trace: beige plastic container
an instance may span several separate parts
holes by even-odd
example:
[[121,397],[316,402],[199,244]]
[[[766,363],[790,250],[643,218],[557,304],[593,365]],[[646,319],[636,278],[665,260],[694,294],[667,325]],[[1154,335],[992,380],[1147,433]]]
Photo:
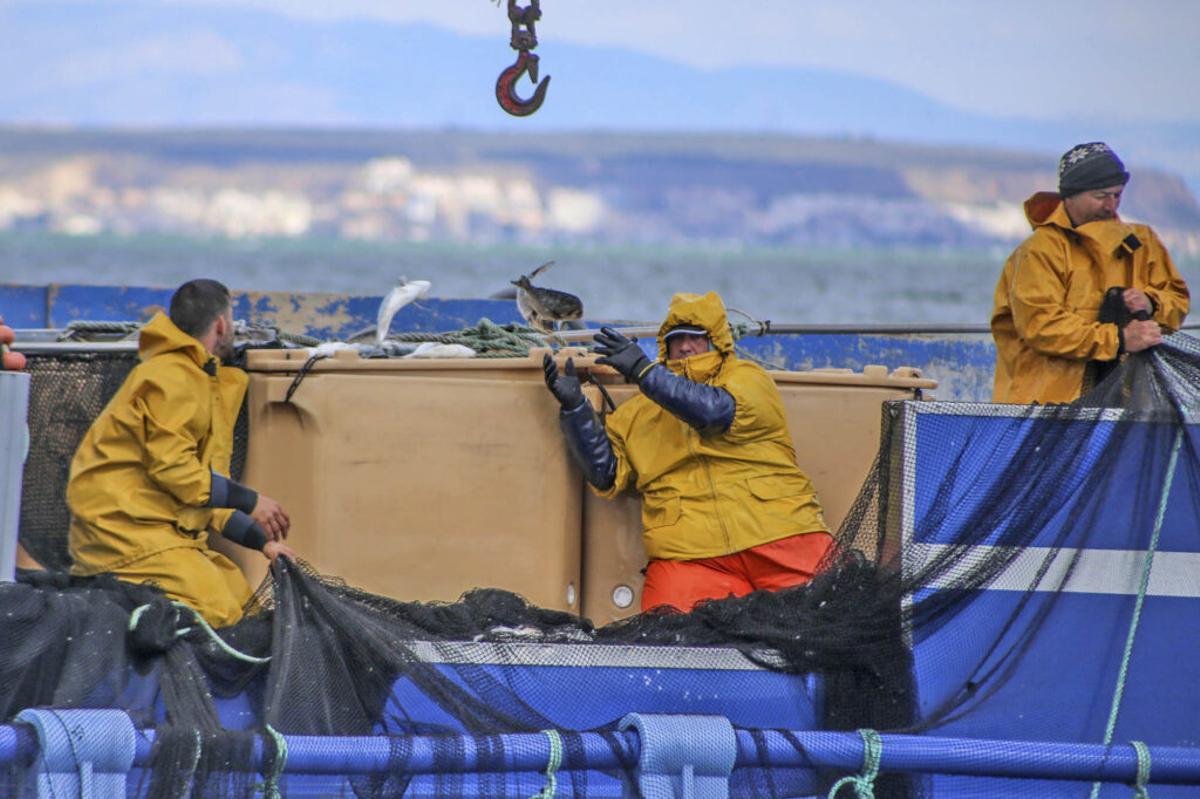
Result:
[[[582,477],[571,462],[557,423],[557,403],[544,387],[540,352],[525,359],[364,360],[351,353],[316,363],[287,402],[286,394],[305,358],[303,351],[253,351],[248,356],[250,436],[244,482],[282,503],[293,521],[289,545],[324,574],[337,576],[366,590],[405,600],[454,600],[473,587],[497,587],[517,592],[538,606],[579,611]],[[236,560],[254,585],[266,574],[267,563],[260,554],[213,540]]]
[[[889,373],[884,366],[867,366],[862,373],[837,368],[799,372],[771,372],[781,393],[800,468],[810,477],[822,502],[827,523],[836,531],[853,503],[873,463],[879,444],[883,401],[917,398],[922,391],[936,388],[936,381],[920,378],[918,371],[904,366]],[[614,500],[604,500],[585,490],[583,505],[583,587],[582,614],[600,625],[638,613],[646,559],[641,540],[640,498],[631,491]],[[592,370],[617,405],[634,395],[636,388],[625,384],[610,370],[599,368]],[[599,393],[593,387],[587,390],[595,406],[599,409]]]

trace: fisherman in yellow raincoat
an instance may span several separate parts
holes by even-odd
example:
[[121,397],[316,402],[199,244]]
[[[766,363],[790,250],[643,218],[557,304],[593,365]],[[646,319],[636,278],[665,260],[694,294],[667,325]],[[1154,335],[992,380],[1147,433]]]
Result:
[[[1113,362],[1123,353],[1141,351],[1161,342],[1161,328],[1179,329],[1189,309],[1189,291],[1162,243],[1149,226],[1123,222],[1116,213],[1129,175],[1119,158],[1101,141],[1074,146],[1059,161],[1059,192],[1038,192],[1025,202],[1025,212],[1034,231],[1008,259],[997,286],[991,323],[997,351],[993,401],[1012,403],[1062,403],[1076,400],[1092,383],[1100,365]],[[1108,294],[1114,290],[1115,312],[1101,313]]]
[[233,323],[229,289],[214,280],[195,280],[182,285],[171,298],[169,316],[159,313],[140,331],[139,352],[141,361],[87,432],[72,461],[67,496],[72,513],[69,541],[73,574],[88,576],[107,572],[130,582],[155,584],[169,596],[190,605],[215,627],[236,623],[253,592],[234,562],[207,547],[208,534],[213,531],[240,545],[263,552],[268,559],[295,555],[283,542],[291,522],[279,503],[229,479],[233,428],[249,381],[241,370],[220,366],[220,359],[232,355]]
[[810,479],[798,468],[781,398],[773,380],[760,366],[737,358],[722,299],[713,292],[675,295],[658,335],[658,361],[651,361],[635,343],[608,327],[595,336],[601,364],[610,365],[639,386],[641,393],[616,409],[602,426],[583,396],[571,360],[561,376],[549,355],[543,360],[547,384],[561,404],[560,420],[571,452],[598,496],[613,497],[633,483],[642,496],[643,541],[649,559],[641,605],[643,610],[665,605],[688,612],[698,601],[798,585],[810,580],[833,543]]

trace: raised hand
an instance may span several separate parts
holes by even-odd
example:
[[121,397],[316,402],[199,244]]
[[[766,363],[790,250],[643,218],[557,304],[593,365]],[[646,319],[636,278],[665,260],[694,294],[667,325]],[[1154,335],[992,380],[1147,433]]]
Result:
[[585,401],[575,367],[573,359],[567,358],[564,374],[560,374],[552,357],[547,353],[543,360],[543,367],[546,385],[564,410],[572,410],[579,407]]
[[608,365],[615,369],[631,382],[638,382],[652,362],[642,351],[635,341],[629,339],[611,327],[602,327],[600,332],[594,336],[595,351],[603,356],[597,359],[596,364]]

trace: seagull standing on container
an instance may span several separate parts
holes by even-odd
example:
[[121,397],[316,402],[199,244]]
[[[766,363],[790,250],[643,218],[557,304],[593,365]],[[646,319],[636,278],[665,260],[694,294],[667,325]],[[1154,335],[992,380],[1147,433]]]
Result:
[[382,345],[388,333],[392,319],[400,309],[416,300],[425,297],[431,286],[430,281],[422,280],[409,281],[404,277],[400,277],[399,281],[385,296],[380,305],[377,316],[376,333],[375,339],[377,348]]
[[534,286],[530,281],[555,263],[552,259],[543,264],[528,275],[523,275],[516,280],[511,281],[517,288],[516,300],[519,311],[529,326],[547,333],[555,332],[560,322],[580,319],[583,311],[582,302],[577,296],[562,291]]

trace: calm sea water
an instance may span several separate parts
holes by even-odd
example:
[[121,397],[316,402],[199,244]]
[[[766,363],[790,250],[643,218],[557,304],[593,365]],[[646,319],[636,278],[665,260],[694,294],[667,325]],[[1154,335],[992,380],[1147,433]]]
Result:
[[[682,246],[522,246],[510,244],[363,243],[321,239],[236,241],[155,236],[123,237],[71,237],[37,233],[0,235],[0,282],[35,285],[56,282],[113,285],[173,286],[193,277],[213,277],[236,289],[339,292],[381,296],[399,276],[431,280],[433,297],[479,299],[508,287],[508,281],[552,258],[557,264],[538,279],[538,284],[569,291],[582,297],[588,319],[660,320],[673,292],[718,290],[729,306],[777,323],[875,324],[880,323],[987,323],[996,281],[1007,250],[825,250]],[[1176,261],[1190,285],[1200,285],[1200,258]]]

